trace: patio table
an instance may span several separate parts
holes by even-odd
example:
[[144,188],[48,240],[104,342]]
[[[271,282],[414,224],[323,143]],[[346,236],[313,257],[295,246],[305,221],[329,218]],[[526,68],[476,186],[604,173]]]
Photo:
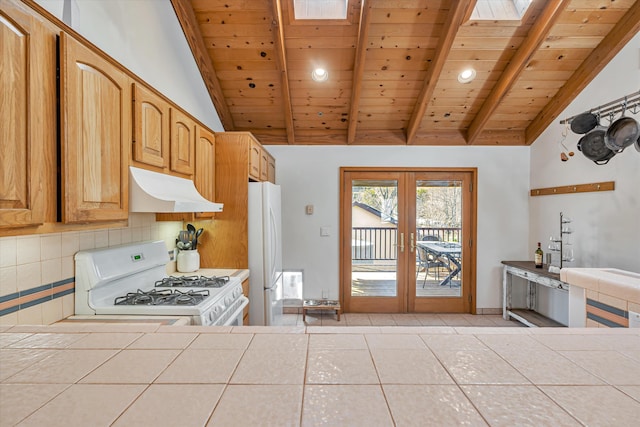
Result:
[[446,285],[447,283],[451,284],[451,280],[460,272],[462,267],[460,262],[461,256],[461,244],[454,242],[430,241],[418,241],[417,245],[422,248],[431,253],[436,257],[442,257],[447,259],[454,267],[453,269],[449,269],[449,274],[441,281],[439,285],[442,286]]

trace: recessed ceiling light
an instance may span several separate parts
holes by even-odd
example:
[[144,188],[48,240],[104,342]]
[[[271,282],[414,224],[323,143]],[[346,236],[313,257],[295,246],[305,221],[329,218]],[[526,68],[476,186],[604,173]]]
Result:
[[470,82],[474,80],[476,76],[476,72],[473,68],[469,68],[464,70],[458,75],[458,81],[461,83],[465,84]]
[[328,78],[328,73],[325,69],[321,68],[316,68],[312,73],[312,79],[319,82],[322,81],[326,81]]

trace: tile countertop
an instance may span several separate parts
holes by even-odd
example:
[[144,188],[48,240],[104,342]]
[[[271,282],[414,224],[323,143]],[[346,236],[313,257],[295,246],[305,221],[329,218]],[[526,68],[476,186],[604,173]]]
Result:
[[382,426],[403,425],[603,425],[636,426],[640,411],[640,329],[415,327],[233,327],[164,326],[157,324],[76,324],[62,323],[49,326],[0,326],[0,425],[94,426],[167,425],[193,426],[314,425]]

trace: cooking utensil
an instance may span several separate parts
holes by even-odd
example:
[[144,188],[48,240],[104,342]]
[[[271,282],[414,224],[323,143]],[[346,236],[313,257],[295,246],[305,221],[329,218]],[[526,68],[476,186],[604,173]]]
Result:
[[200,237],[203,232],[203,228],[199,228],[196,232],[193,241],[193,249],[197,249],[198,239]]
[[640,127],[635,119],[623,116],[626,110],[626,99],[622,111],[621,117],[612,123],[607,130],[605,134],[605,145],[611,150],[620,153],[627,147],[633,144],[640,135]]
[[608,148],[605,144],[604,137],[606,130],[603,126],[598,126],[597,128],[584,135],[579,141],[577,145],[578,150],[582,152],[586,157],[598,165],[605,165],[616,153]]
[[568,133],[568,129],[569,125],[566,123],[564,129],[562,133],[562,138],[560,142],[560,145],[564,148],[565,152],[561,152],[561,161],[563,161],[564,162],[568,160],[567,153],[569,156],[573,156],[574,152],[569,150],[567,147],[564,143],[566,139]]
[[574,117],[571,121],[571,129],[574,133],[581,134],[585,134],[597,127],[599,121],[597,116],[591,112],[585,112]]
[[179,233],[178,239],[182,242],[185,243],[189,241],[189,235],[188,231],[182,230]]

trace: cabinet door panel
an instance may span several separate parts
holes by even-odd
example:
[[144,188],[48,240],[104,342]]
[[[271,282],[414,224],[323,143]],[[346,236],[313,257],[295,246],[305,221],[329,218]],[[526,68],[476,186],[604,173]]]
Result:
[[50,130],[55,126],[53,108],[55,104],[55,37],[38,21],[9,4],[0,11],[0,38],[2,49],[0,60],[0,141],[0,228],[38,225],[45,222],[48,203],[52,212],[55,206],[55,182],[53,162],[55,158],[55,133]]
[[261,149],[260,166],[260,180],[263,181],[268,181],[268,153],[263,149],[262,151]]
[[171,156],[170,169],[175,172],[181,173],[187,175],[193,175],[194,167],[195,122],[182,112],[174,108],[171,108],[171,139],[170,146]]
[[138,84],[134,84],[134,141],[133,160],[149,165],[164,168],[168,167],[169,161],[169,106],[163,99],[144,87]]
[[260,144],[256,141],[250,138],[249,151],[249,176],[254,179],[260,181],[260,172],[261,156],[262,150]]
[[63,222],[69,223],[127,219],[128,214],[128,185],[127,174],[128,156],[126,150],[130,126],[128,79],[124,73],[66,34],[62,34],[61,40],[62,58],[61,64],[62,100],[62,160]]
[[[195,166],[194,184],[203,197],[211,201],[215,202],[215,137],[213,133],[197,125],[196,151],[195,158]],[[195,214],[197,218],[213,218],[214,212],[199,212]]]
[[276,170],[275,159],[271,156],[269,154],[268,159],[268,181],[275,184],[276,183],[276,179],[275,174],[276,176]]

